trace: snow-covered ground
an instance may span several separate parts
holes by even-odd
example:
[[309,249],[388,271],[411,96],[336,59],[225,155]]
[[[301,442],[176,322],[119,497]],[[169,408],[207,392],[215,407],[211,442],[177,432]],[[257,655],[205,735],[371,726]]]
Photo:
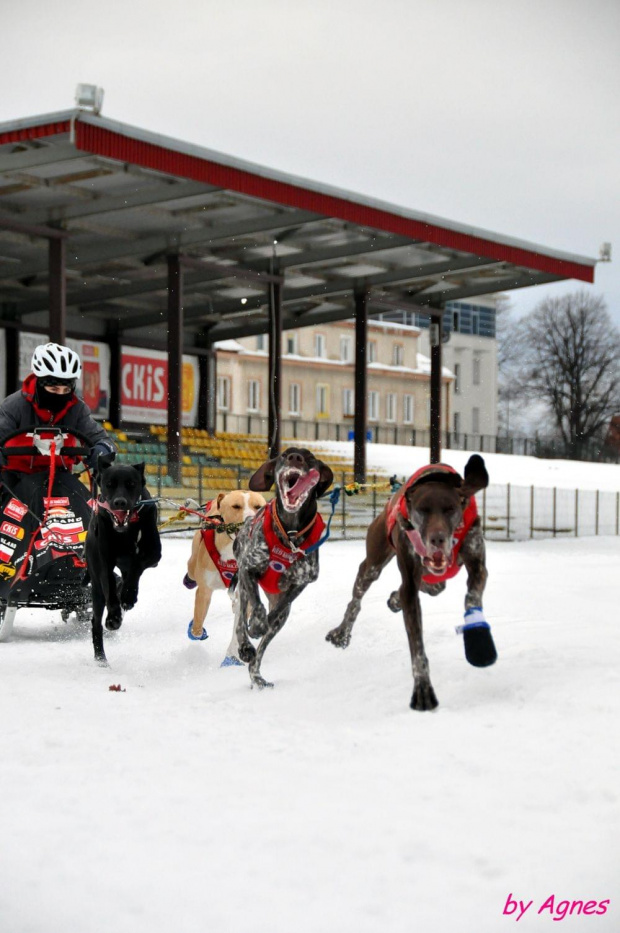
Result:
[[[506,484],[568,489],[620,491],[620,464],[591,463],[586,461],[548,460],[528,456],[482,453],[486,464],[491,484]],[[429,447],[413,447],[368,443],[367,448],[367,471],[369,475],[375,470],[407,477],[429,461]],[[302,442],[308,446],[333,451],[334,456],[353,458],[353,442]],[[442,453],[442,460],[461,472],[472,452],[444,449]]]
[[384,604],[398,577],[392,564],[367,595],[350,647],[343,653],[324,641],[324,635],[342,616],[364,545],[359,542],[328,543],[321,553],[321,577],[299,599],[285,628],[267,652],[262,672],[277,683],[273,691],[251,691],[246,669],[219,667],[231,631],[226,595],[216,593],[208,619],[209,641],[191,644],[185,635],[193,597],[181,585],[189,542],[166,539],[161,567],[145,575],[139,604],[105,644],[112,667],[100,670],[93,661],[89,634],[43,610],[18,612],[12,642],[0,645],[1,756],[0,761],[0,929],[5,933],[491,933],[512,928],[517,915],[502,915],[508,896],[533,903],[516,927],[533,933],[556,928],[549,910],[536,914],[545,900],[612,901],[605,915],[567,916],[560,926],[574,932],[620,930],[618,897],[620,644],[618,636],[618,538],[489,544],[490,578],[485,605],[501,658],[491,670],[468,667],[454,627],[461,619],[465,580],[459,575],[438,600],[423,597],[427,651],[440,708],[431,714],[408,709],[412,685],[403,623]]

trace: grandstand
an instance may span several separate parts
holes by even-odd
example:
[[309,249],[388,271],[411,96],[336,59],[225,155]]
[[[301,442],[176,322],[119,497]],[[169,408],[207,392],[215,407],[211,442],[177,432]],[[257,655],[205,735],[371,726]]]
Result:
[[[168,471],[166,426],[150,425],[147,434],[134,435],[113,428],[109,422],[104,422],[104,426],[116,444],[120,458],[129,463],[144,462],[147,484],[152,495],[168,497],[180,504],[189,498],[201,503],[215,497],[219,492],[246,487],[249,477],[266,459],[266,439],[260,436],[235,433],[224,433],[214,436],[201,429],[189,427],[182,429],[181,485],[175,483]],[[353,465],[350,459],[334,456],[332,451],[325,451],[312,444],[314,454],[329,463],[337,483],[348,483],[354,480]],[[163,502],[160,509],[162,520],[174,513],[174,505]],[[289,445],[298,445],[299,441],[291,439],[283,441],[283,448]]]

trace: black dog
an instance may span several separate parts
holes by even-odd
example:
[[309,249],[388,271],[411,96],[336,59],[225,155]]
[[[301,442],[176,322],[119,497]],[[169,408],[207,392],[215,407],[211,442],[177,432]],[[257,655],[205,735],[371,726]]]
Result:
[[383,511],[368,528],[366,543],[366,557],[360,566],[343,622],[325,637],[336,646],[346,648],[365,593],[395,555],[401,576],[401,587],[390,595],[387,606],[396,613],[402,609],[410,648],[414,686],[410,707],[421,711],[434,709],[438,704],[432,685],[422,637],[422,619],[419,592],[435,596],[445,589],[446,582],[464,565],[467,570],[467,586],[464,624],[457,629],[463,633],[466,659],[474,666],[483,667],[493,664],[498,657],[489,626],[484,617],[482,603],[487,577],[484,540],[473,494],[488,486],[488,476],[482,457],[473,454],[465,468],[464,479],[452,468],[444,464],[431,465],[418,470],[389,501]]
[[[238,565],[238,584],[240,603],[237,631],[240,658],[248,664],[251,682],[259,688],[273,685],[260,676],[260,666],[266,647],[286,622],[292,603],[309,584],[318,578],[318,543],[325,525],[317,510],[317,500],[333,482],[332,470],[305,448],[287,448],[279,457],[264,463],[249,481],[249,489],[260,493],[269,490],[275,482],[276,492],[274,499],[245,522],[234,541],[234,552]],[[267,596],[269,605],[268,615],[260,599],[259,584]],[[262,638],[257,648],[250,643],[249,636]]]
[[[137,601],[139,580],[145,569],[157,566],[161,557],[161,543],[157,526],[157,512],[155,503],[146,502],[150,497],[144,485],[144,464],[126,465],[112,463],[113,455],[98,455],[97,479],[101,492],[94,504],[85,548],[88,571],[92,586],[93,608],[92,631],[95,659],[103,664],[107,664],[103,643],[102,616],[107,606],[106,628],[116,630],[121,626],[124,612],[132,608]],[[116,566],[121,572],[121,580],[114,572]]]

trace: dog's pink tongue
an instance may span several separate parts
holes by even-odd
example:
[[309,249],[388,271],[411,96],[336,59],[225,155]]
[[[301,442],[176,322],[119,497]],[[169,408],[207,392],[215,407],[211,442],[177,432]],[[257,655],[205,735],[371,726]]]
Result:
[[287,498],[295,500],[307,490],[313,487],[318,482],[320,475],[316,469],[311,469],[308,473],[301,475],[294,485],[286,491]]

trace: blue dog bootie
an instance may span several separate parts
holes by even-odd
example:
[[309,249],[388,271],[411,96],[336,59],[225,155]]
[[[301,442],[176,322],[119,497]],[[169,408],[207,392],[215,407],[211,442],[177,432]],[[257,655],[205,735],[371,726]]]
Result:
[[240,666],[244,666],[241,660],[234,656],[227,655],[223,660],[220,665],[220,667]]
[[190,640],[195,641],[202,641],[207,639],[208,635],[206,631],[203,626],[201,635],[197,636],[193,635],[192,630],[193,620],[190,620],[188,627],[187,633]]
[[457,627],[455,632],[463,634],[465,655],[468,662],[477,667],[485,667],[494,664],[498,657],[491,632],[490,626],[484,617],[482,607],[471,607],[464,613],[464,624]]

